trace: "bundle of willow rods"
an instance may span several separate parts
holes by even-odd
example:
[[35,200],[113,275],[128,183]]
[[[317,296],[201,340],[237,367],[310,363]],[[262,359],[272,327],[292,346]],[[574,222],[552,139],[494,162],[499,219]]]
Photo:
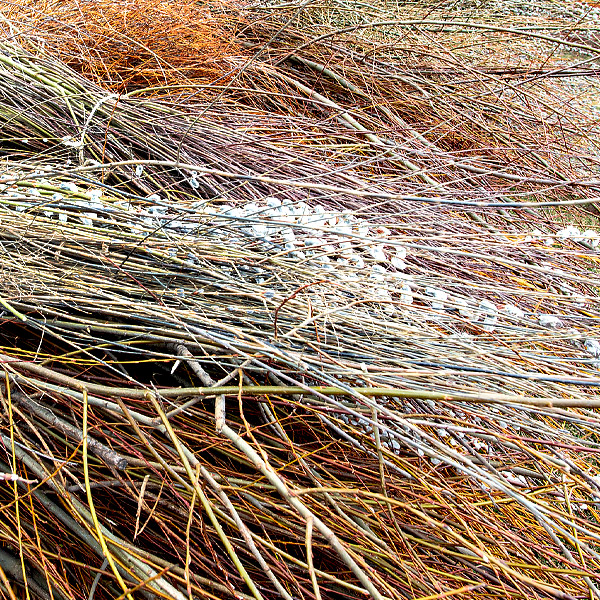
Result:
[[[65,2],[52,18],[40,19],[55,3],[16,2],[2,10],[5,36],[0,49],[0,217],[2,409],[0,590],[8,598],[212,598],[275,599],[600,598],[600,476],[597,472],[600,449],[600,346],[597,134],[591,112],[572,97],[598,69],[592,27],[580,23],[579,2],[568,11],[547,2],[548,18],[514,15],[514,2],[497,2],[515,21],[499,27],[469,5],[451,21],[440,3],[350,8],[343,3],[211,7],[221,32],[231,25],[230,56],[220,38],[218,59],[232,67],[225,80],[211,81],[210,70],[168,64],[166,40],[136,40],[145,6],[164,14],[169,1],[123,2],[137,20],[131,35],[96,3],[110,48],[132,53],[112,63],[85,38],[61,53],[61,26],[80,19]],[[157,60],[136,77],[131,64],[142,44]],[[558,56],[558,46],[588,54]]]

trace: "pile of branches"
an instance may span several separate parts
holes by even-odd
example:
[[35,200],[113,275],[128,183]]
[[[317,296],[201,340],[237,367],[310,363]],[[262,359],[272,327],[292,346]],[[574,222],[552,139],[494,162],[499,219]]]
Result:
[[239,50],[232,40],[232,32],[225,29],[226,22],[223,9],[217,6],[203,5],[192,0],[165,0],[121,1],[97,0],[93,2],[20,0],[5,4],[3,11],[8,21],[6,28],[20,45],[35,52],[41,47],[48,53],[75,68],[90,80],[118,93],[151,85],[178,84],[182,81],[209,83],[217,79],[227,82],[227,73],[235,63],[235,57]]
[[[586,101],[598,54],[577,11],[550,11],[533,19],[515,14],[507,1],[502,27],[468,5],[450,20],[440,3],[349,7],[343,2],[240,6],[129,0],[122,3],[18,2],[3,6],[0,57],[2,171],[0,175],[1,449],[0,589],[8,598],[227,598],[260,599],[423,598],[600,598],[599,387],[600,383],[598,149],[594,116]],[[202,44],[174,62],[179,32],[197,28]],[[157,13],[165,33],[150,47],[141,19]]]

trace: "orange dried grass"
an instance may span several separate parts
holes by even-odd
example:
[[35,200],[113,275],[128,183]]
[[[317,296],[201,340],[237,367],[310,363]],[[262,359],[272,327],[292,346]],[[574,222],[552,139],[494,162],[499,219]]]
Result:
[[48,1],[17,0],[3,6],[0,10],[13,23],[19,23],[19,40],[30,49],[44,47],[86,76],[98,83],[115,91],[121,92],[153,86],[206,83],[219,79],[227,80],[234,57],[240,54],[239,48],[231,42],[233,32],[225,30],[226,21],[222,11],[224,4],[201,4],[193,0],[52,0]]

